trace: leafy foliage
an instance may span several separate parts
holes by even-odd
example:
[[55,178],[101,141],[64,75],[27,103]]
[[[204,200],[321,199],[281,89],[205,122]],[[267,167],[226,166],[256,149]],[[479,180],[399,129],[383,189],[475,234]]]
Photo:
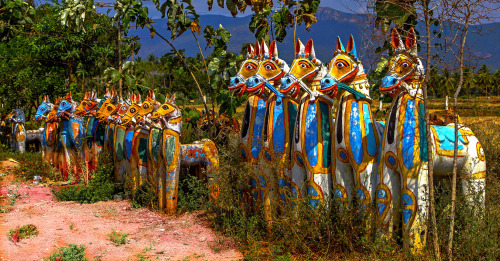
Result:
[[107,235],[113,243],[117,246],[124,244],[127,242],[127,236],[130,234],[126,233],[122,233],[118,232],[113,229],[112,228],[112,232],[108,234]]
[[95,173],[94,172],[88,186],[79,185],[57,188],[53,189],[52,192],[59,201],[75,201],[81,203],[92,203],[105,200],[112,200],[114,195],[122,191],[119,185],[114,182],[114,165],[110,153],[103,152],[100,156],[98,167]]
[[26,27],[33,23],[32,19],[35,14],[35,10],[29,1],[15,0],[0,1],[0,41],[4,42],[9,40],[15,37],[25,30]]
[[18,241],[27,238],[37,236],[39,232],[37,226],[36,226],[32,224],[28,224],[20,226],[14,229],[9,230],[8,235],[11,239],[15,239],[14,238]]

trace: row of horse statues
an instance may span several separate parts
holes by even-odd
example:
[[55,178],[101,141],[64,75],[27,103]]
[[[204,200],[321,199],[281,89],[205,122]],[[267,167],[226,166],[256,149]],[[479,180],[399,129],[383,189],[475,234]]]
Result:
[[143,101],[139,94],[129,94],[126,99],[119,97],[116,90],[108,89],[102,99],[97,98],[96,92],[87,92],[80,103],[73,100],[70,91],[65,98],[60,97],[52,104],[46,95],[35,113],[35,120],[44,121],[42,136],[42,159],[56,168],[62,175],[63,179],[77,181],[83,178],[86,183],[91,179],[90,173],[97,168],[99,157],[102,151],[107,151],[112,155],[114,164],[114,177],[116,181],[128,182],[134,190],[149,182],[158,190],[159,209],[172,213],[176,211],[180,168],[194,166],[198,168],[206,168],[206,172],[198,171],[198,175],[213,187],[214,173],[219,168],[218,151],[212,140],[205,139],[188,144],[181,144],[180,139],[182,120],[181,110],[175,103],[175,94],[171,97],[167,96],[163,104],[155,100],[155,93],[151,90]]
[[[394,28],[390,37],[394,54],[389,61],[387,73],[381,82],[380,91],[394,98],[385,121],[375,121],[372,113],[369,81],[357,53],[352,34],[345,48],[339,37],[331,60],[326,66],[316,57],[312,39],[304,45],[299,38],[295,45],[295,58],[290,66],[279,57],[275,41],[268,46],[263,42],[247,46],[247,57],[236,76],[231,78],[229,89],[241,97],[246,92],[247,98],[241,128],[239,147],[242,159],[254,166],[249,191],[257,205],[262,207],[266,219],[271,220],[278,203],[287,200],[286,190],[293,198],[305,198],[312,207],[320,205],[358,208],[361,213],[374,217],[376,230],[379,235],[395,236],[401,224],[404,246],[418,252],[425,244],[429,198],[428,165],[430,152],[434,160],[433,172],[436,178],[445,178],[452,173],[455,141],[454,124],[444,126],[430,125],[432,150],[428,151],[423,94],[424,69],[417,53],[416,34],[412,27],[404,40]],[[471,206],[480,209],[484,203],[486,164],[483,148],[470,129],[460,124],[458,136],[458,174],[462,178],[462,190]],[[272,164],[279,165],[276,185],[271,176]]]

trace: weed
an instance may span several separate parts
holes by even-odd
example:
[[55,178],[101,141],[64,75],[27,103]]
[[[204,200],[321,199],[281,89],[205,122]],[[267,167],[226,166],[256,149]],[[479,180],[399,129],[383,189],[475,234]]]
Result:
[[[8,204],[4,206],[0,205],[0,213],[9,213],[11,210],[16,201],[20,196],[17,189],[15,191],[11,189],[8,189],[7,196],[9,202]],[[4,197],[3,195],[2,197]],[[0,199],[1,201],[1,197]]]
[[15,240],[17,241],[22,240],[26,238],[37,236],[39,232],[37,227],[35,225],[31,224],[27,224],[21,226],[14,229],[9,230],[8,235],[11,240]]
[[128,233],[124,233],[116,232],[113,228],[112,231],[110,234],[107,234],[111,241],[115,243],[116,246],[118,246],[126,243],[127,239]]
[[73,231],[75,224],[73,222],[72,222],[69,227],[71,231],[72,229]]
[[191,175],[181,175],[180,178],[178,188],[179,186],[179,192],[177,206],[179,212],[184,212],[198,210],[203,210],[208,208],[209,191],[206,184],[196,177]]
[[74,244],[69,244],[68,247],[61,247],[55,252],[51,255],[49,256],[49,260],[54,261],[86,261],[90,259],[86,257],[85,256],[85,252],[86,246],[82,244],[82,245],[79,246]]

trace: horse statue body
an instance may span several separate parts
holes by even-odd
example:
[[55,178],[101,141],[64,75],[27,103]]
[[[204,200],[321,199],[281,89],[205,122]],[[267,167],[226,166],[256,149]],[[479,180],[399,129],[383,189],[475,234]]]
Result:
[[331,158],[332,152],[333,118],[331,109],[334,103],[331,98],[319,92],[319,82],[326,73],[326,69],[319,59],[315,55],[312,38],[305,46],[298,38],[296,45],[295,53],[297,57],[293,62],[290,71],[282,78],[281,91],[295,98],[301,97],[294,127],[293,142],[293,162],[291,180],[292,195],[299,197],[310,197],[309,204],[314,207],[320,203],[327,203],[331,194],[332,186],[331,171],[332,167]]
[[60,103],[58,107],[57,116],[60,120],[59,127],[60,154],[58,150],[58,154],[59,160],[57,161],[59,165],[58,169],[61,171],[64,180],[68,180],[69,171],[72,170],[76,182],[79,178],[80,169],[77,168],[78,166],[77,162],[80,158],[78,154],[82,153],[78,150],[80,149],[83,135],[82,124],[82,119],[74,113],[78,104],[72,100],[71,92],[70,91]]
[[[413,252],[420,252],[425,244],[425,240],[427,232],[428,194],[428,157],[423,96],[421,87],[424,77],[424,68],[418,56],[415,31],[411,28],[408,33],[404,44],[396,29],[392,30],[391,41],[395,54],[388,63],[389,69],[387,74],[382,80],[380,90],[394,98],[387,118],[382,145],[379,169],[380,183],[377,189],[376,197],[378,219],[381,225],[382,231],[395,232],[394,228],[402,216],[403,242],[405,249],[411,248]],[[484,204],[486,165],[484,152],[481,145],[470,129],[459,125],[458,157],[457,168],[459,176],[463,177],[462,182],[463,192],[470,203],[474,203],[474,197],[478,197],[478,201]],[[445,177],[451,174],[453,168],[454,146],[455,139],[454,132],[454,123],[446,126],[430,126],[431,131],[432,153],[434,160],[433,172],[436,177]],[[398,208],[402,208],[401,215]]]
[[14,152],[24,153],[26,145],[26,139],[25,120],[25,116],[24,112],[20,109],[13,109],[12,112],[7,115],[6,119],[11,122],[10,135],[9,142],[11,151]]
[[263,41],[260,50],[263,56],[258,68],[257,73],[247,79],[247,91],[266,98],[266,102],[265,113],[261,144],[262,148],[259,156],[260,173],[259,177],[260,196],[264,206],[264,213],[267,220],[271,220],[272,212],[271,205],[276,194],[273,182],[271,177],[272,171],[268,166],[276,163],[278,167],[278,194],[283,202],[286,200],[285,192],[289,186],[289,182],[287,178],[290,174],[291,168],[291,141],[293,134],[293,127],[297,110],[297,104],[294,100],[284,96],[277,88],[283,75],[289,70],[287,63],[278,57],[278,53],[276,42],[272,41],[269,47]]
[[339,101],[336,113],[334,143],[334,153],[332,153],[333,167],[332,171],[334,191],[333,198],[342,202],[351,202],[354,195],[357,202],[357,207],[366,214],[370,214],[372,205],[374,201],[378,178],[377,174],[380,143],[379,139],[383,134],[383,124],[374,121],[371,110],[370,85],[361,63],[358,59],[355,45],[352,34],[345,49],[338,37],[336,49],[333,58],[329,64],[328,74],[321,81],[321,91],[332,98],[337,97]]
[[[241,127],[239,141],[239,148],[241,157],[244,162],[249,162],[256,170],[259,160],[261,145],[262,131],[264,123],[266,100],[260,96],[250,93],[245,103],[245,107]],[[229,89],[241,97],[246,92],[246,80],[256,73],[262,56],[260,53],[260,45],[257,41],[254,48],[250,45],[247,46],[247,58],[242,64],[238,74],[230,79],[230,84]],[[251,194],[255,201],[259,201],[258,176],[256,171],[250,178]]]

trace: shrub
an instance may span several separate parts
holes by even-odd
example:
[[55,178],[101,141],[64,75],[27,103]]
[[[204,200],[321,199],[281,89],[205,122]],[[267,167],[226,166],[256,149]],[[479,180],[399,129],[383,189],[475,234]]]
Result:
[[63,247],[59,248],[56,252],[49,256],[49,260],[54,261],[86,261],[90,259],[86,257],[85,256],[85,252],[86,246],[82,244],[82,245],[79,246],[74,244],[69,244],[68,247]]
[[53,189],[52,192],[58,201],[75,201],[81,203],[92,203],[105,200],[112,200],[114,195],[123,191],[122,186],[114,181],[114,167],[111,155],[110,153],[103,151],[99,158],[99,163],[96,172],[93,173],[88,186],[80,184],[72,186],[57,188]]
[[14,240],[14,236],[16,241],[22,240],[26,238],[37,236],[39,232],[37,227],[35,225],[31,224],[27,224],[22,226],[14,229],[9,230],[8,234],[11,240]]
[[112,232],[109,234],[107,234],[111,241],[115,243],[116,246],[118,246],[126,243],[127,239],[127,237],[129,234],[117,232],[113,229],[112,228]]

